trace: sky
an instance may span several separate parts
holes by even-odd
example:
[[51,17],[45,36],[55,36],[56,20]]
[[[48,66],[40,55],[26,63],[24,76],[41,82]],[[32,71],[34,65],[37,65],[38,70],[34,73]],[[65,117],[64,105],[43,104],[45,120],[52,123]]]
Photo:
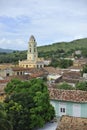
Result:
[[28,46],[28,42],[31,35],[34,35],[35,38],[38,46],[41,46],[51,44],[57,42],[67,41],[71,41],[77,39],[83,38],[87,38],[87,0],[0,0],[0,48],[18,50],[26,50]]

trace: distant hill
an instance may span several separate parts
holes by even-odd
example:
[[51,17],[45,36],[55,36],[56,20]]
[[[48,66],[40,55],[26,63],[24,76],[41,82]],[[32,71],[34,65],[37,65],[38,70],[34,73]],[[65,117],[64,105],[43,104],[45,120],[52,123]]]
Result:
[[64,51],[68,51],[73,49],[74,50],[78,49],[87,48],[87,38],[82,38],[84,39],[80,39],[74,40],[70,42],[64,42],[54,43],[50,45],[47,45],[38,47],[38,51],[41,52],[55,51],[57,51],[59,49],[63,49]]
[[14,51],[10,49],[4,49],[0,48],[0,53],[10,53]]
[[[59,49],[63,49],[64,51],[68,51],[73,49],[74,50],[78,49],[87,48],[87,38],[82,38],[84,39],[80,39],[74,40],[70,42],[60,42],[49,44],[50,45],[39,46],[38,49],[39,52],[43,52],[56,51]],[[8,49],[4,49],[0,48],[0,53],[6,52],[4,53],[10,53],[14,51],[15,50]],[[20,50],[19,52],[21,52]]]
[[[38,47],[38,56],[40,57],[44,57],[46,59],[50,58],[54,58],[59,59],[57,58],[71,56],[73,52],[74,53],[76,50],[80,50],[82,51],[82,55],[83,57],[87,57],[87,38],[83,38],[85,39],[80,39],[74,40],[70,42],[66,42],[54,43],[50,45],[47,45]],[[1,49],[0,47],[0,63],[18,63],[19,60],[23,60],[27,58],[27,50],[25,51],[15,51],[8,49]]]

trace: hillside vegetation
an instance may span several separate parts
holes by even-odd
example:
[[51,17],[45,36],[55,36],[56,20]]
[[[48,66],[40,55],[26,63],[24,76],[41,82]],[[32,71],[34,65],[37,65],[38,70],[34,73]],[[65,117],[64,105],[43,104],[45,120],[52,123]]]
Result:
[[78,39],[70,42],[66,42],[52,43],[54,44],[44,46],[38,47],[38,51],[40,52],[43,51],[41,52],[53,51],[57,51],[59,48],[60,50],[63,49],[64,51],[68,51],[74,49],[72,50],[80,49],[84,48],[82,49],[87,48],[87,38],[83,38],[85,39]]
[[[87,38],[83,38],[85,39],[78,39],[70,42],[66,42],[54,43],[50,45],[47,45],[38,47],[38,53],[39,57],[44,57],[45,59],[52,58],[50,59],[54,58],[67,57],[71,55],[76,51],[74,50],[80,50],[82,51],[82,55],[83,57],[87,57]],[[16,63],[20,60],[23,60],[27,58],[27,51],[14,51],[10,53],[2,52],[0,54],[0,63]]]

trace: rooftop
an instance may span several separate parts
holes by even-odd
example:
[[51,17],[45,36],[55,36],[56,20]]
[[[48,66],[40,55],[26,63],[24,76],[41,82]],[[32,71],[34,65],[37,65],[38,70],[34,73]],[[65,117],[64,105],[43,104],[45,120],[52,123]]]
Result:
[[50,99],[64,101],[78,102],[87,102],[87,91],[75,90],[65,90],[61,89],[63,90],[59,89],[53,88],[48,88],[49,92]]
[[68,116],[62,116],[60,120],[60,124],[59,122],[58,126],[56,130],[87,130],[87,118],[74,117]]
[[44,67],[44,71],[45,70],[50,74],[61,74],[63,70],[54,68],[55,67]]

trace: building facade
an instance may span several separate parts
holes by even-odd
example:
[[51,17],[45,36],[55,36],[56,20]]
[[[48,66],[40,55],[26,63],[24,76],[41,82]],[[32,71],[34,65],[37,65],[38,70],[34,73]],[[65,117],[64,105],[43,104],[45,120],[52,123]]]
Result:
[[29,40],[28,45],[27,58],[26,60],[20,61],[19,60],[19,65],[20,67],[29,68],[43,68],[44,66],[44,62],[43,58],[38,58],[37,45],[36,41],[33,35],[32,35]]
[[50,101],[51,103],[54,107],[56,116],[59,117],[63,116],[61,115],[66,115],[76,117],[80,117],[87,118],[87,93],[86,91],[76,90],[62,90],[51,88],[49,89]]

